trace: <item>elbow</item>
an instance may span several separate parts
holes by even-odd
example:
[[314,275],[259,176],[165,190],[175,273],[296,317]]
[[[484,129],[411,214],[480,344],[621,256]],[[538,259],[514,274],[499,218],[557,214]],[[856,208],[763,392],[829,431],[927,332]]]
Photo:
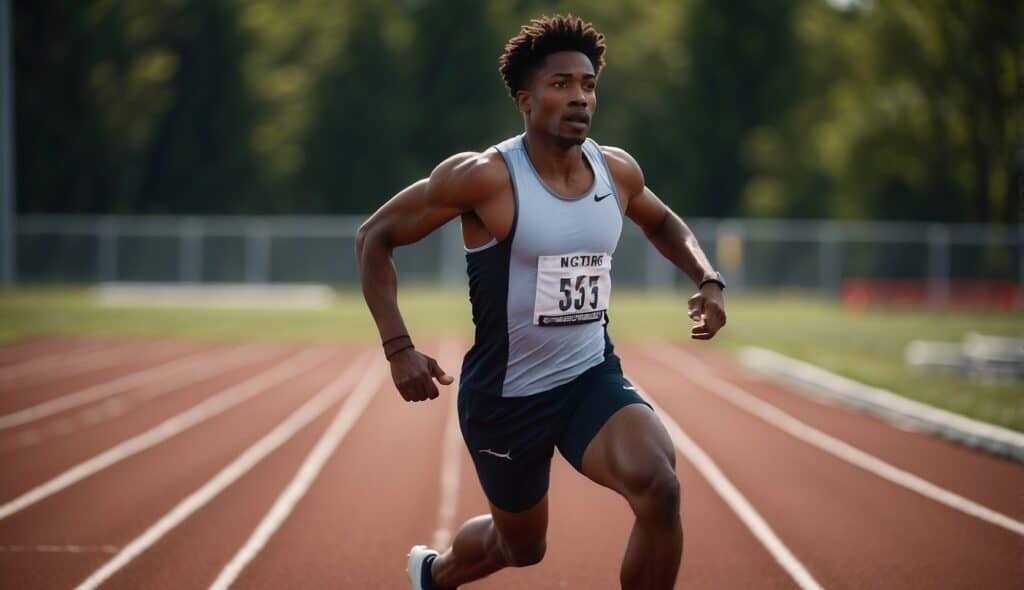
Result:
[[390,250],[389,242],[383,232],[385,231],[384,226],[370,218],[362,224],[357,230],[355,238],[355,250],[357,265],[362,269],[363,263],[367,256],[372,256],[374,251],[382,247]]
[[358,229],[355,238],[355,252],[357,264],[361,267],[362,263],[364,250],[367,242],[374,227],[368,219]]

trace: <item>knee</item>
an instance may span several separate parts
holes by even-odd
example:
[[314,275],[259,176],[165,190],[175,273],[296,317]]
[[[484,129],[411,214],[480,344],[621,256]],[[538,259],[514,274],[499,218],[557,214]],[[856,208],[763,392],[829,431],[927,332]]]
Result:
[[546,552],[546,540],[539,540],[541,541],[527,544],[509,545],[505,545],[502,547],[505,560],[507,564],[512,567],[524,567],[534,565],[541,562]]
[[678,518],[680,506],[680,485],[674,471],[666,466],[659,469],[646,478],[643,486],[638,490],[633,499],[634,510],[638,519],[654,523],[674,523]]

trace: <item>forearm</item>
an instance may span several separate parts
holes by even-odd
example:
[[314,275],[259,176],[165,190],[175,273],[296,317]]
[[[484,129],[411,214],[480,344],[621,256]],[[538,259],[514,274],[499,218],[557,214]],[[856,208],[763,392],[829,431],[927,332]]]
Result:
[[697,241],[696,237],[682,219],[672,212],[667,210],[665,217],[659,227],[646,235],[649,240],[665,258],[669,260],[697,284],[714,273],[713,267]]
[[393,248],[377,230],[370,229],[361,229],[356,241],[356,254],[363,294],[376,324],[382,341],[388,340],[408,333],[399,309],[397,299],[397,274],[393,259]]

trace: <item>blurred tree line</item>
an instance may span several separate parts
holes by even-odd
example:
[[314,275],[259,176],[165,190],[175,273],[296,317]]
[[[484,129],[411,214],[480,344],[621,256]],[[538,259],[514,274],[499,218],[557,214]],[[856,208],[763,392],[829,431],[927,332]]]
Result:
[[21,0],[14,2],[18,207],[21,212],[211,213],[367,213],[453,152],[484,149],[523,128],[496,70],[504,42],[532,15],[570,11],[591,20],[608,38],[607,68],[602,76],[593,135],[599,142],[624,147],[637,157],[651,187],[684,216],[828,217],[995,222],[1020,221],[1023,117],[1021,103],[1023,10],[1017,0],[603,0],[548,2],[537,0]]

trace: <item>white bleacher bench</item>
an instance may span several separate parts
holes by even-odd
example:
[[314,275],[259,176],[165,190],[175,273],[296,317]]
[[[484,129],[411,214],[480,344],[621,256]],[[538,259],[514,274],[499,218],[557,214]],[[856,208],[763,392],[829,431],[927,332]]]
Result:
[[915,367],[950,370],[984,379],[999,378],[1024,378],[1024,338],[1000,337],[969,333],[962,343],[918,340],[910,342],[905,351],[906,364]]
[[1024,377],[1024,338],[1016,338],[988,336],[970,332],[965,339],[963,346],[963,350],[969,373],[982,376],[1009,377]]

